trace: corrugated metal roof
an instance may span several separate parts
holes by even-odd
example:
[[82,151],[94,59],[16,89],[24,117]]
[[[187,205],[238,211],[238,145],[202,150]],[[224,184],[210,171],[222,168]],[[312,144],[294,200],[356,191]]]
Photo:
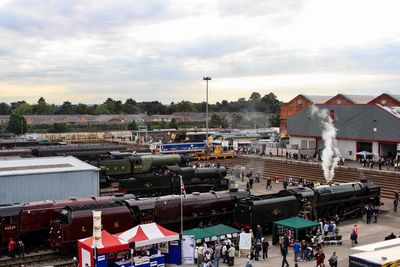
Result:
[[[334,115],[334,124],[337,129],[337,138],[376,140],[385,140],[389,141],[400,142],[400,124],[399,117],[395,116],[387,110],[375,105],[319,105],[320,110],[324,108],[333,111]],[[319,120],[312,117],[308,108],[289,118],[288,119],[288,129],[287,131],[289,135],[306,136],[321,136],[321,124]]]
[[334,96],[317,95],[302,95],[306,98],[312,102],[312,103],[317,104],[322,104],[324,103],[333,97]]
[[366,95],[347,95],[341,94],[345,97],[352,101],[353,103],[358,104],[366,104],[370,102],[372,100],[376,98],[376,96]]
[[83,171],[91,170],[95,171],[99,170],[98,168],[69,155],[68,157],[51,157],[31,158],[11,159],[13,160],[0,161],[0,176],[21,175],[29,174],[46,173],[68,172]]

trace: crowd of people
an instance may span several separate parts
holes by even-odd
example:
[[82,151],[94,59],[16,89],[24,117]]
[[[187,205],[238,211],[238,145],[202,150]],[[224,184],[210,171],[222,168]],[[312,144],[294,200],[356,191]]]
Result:
[[374,223],[377,223],[379,212],[379,206],[375,205],[364,205],[362,209],[363,221],[370,225],[372,217],[374,219]]
[[219,267],[220,261],[222,258],[222,263],[226,263],[229,267],[234,265],[234,260],[236,252],[236,243],[229,239],[225,239],[222,243],[217,242],[213,244],[209,243],[204,243],[199,246],[196,246],[195,251],[195,262],[198,267]]
[[[297,153],[290,150],[286,150],[284,154],[280,155],[275,154],[276,148],[264,148],[261,146],[248,145],[244,145],[238,147],[235,151],[236,154],[243,154],[247,155],[249,154],[253,154],[261,156],[265,156],[269,155],[271,157],[275,156],[279,156],[286,157],[286,159],[292,160],[311,161],[316,162],[320,160],[319,156],[315,153],[311,155],[312,154],[301,153]],[[359,157],[360,166],[373,169],[376,165],[380,171],[384,167],[392,167],[396,171],[400,171],[400,162],[392,157],[388,157],[381,155],[375,160],[371,158],[373,156]],[[338,165],[345,165],[345,158],[340,156],[339,160]]]

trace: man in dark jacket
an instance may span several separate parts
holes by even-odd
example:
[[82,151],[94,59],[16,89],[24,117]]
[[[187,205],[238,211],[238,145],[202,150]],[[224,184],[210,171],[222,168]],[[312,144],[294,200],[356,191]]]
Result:
[[283,258],[282,259],[282,267],[285,267],[284,265],[286,264],[286,267],[287,267],[289,266],[289,264],[287,260],[287,258],[288,250],[286,246],[281,244],[280,246],[281,252]]
[[267,259],[268,257],[269,242],[265,239],[263,237],[262,242],[263,256],[263,260]]

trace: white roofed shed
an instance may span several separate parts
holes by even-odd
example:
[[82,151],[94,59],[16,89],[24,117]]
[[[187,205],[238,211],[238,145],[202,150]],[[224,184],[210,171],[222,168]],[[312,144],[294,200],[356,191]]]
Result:
[[99,196],[100,192],[99,175],[99,170],[98,168],[73,157],[69,156],[67,157],[56,157],[26,158],[0,161],[0,204],[17,203],[22,203],[34,201],[65,199],[69,197],[80,197]]

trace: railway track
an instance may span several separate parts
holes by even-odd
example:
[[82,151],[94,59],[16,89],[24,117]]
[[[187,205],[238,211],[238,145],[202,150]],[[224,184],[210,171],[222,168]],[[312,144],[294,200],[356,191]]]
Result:
[[[274,179],[277,175],[280,178],[287,178],[289,175],[296,179],[303,178],[315,182],[317,181],[324,182],[323,173],[322,169],[319,163],[290,160],[286,160],[285,158],[269,157],[262,157],[254,155],[240,155],[232,159],[220,159],[211,161],[214,163],[219,162],[222,166],[226,166],[230,170],[240,168],[240,166],[246,166],[246,172],[252,171],[254,173],[260,172],[261,181],[269,176]],[[359,168],[344,166],[338,166],[335,170],[334,182],[350,182],[357,181],[361,179],[369,179],[381,186],[381,196],[385,198],[394,198],[393,192],[400,189],[400,173]]]
[[26,253],[24,258],[18,258],[18,256],[15,260],[8,257],[0,257],[0,267],[14,267],[12,266],[18,267],[22,266],[26,267],[28,266],[32,267],[53,266],[61,267],[68,266],[72,266],[73,264],[72,256],[68,255],[60,255],[56,253],[52,250],[42,250],[40,251],[34,252],[27,254]]

